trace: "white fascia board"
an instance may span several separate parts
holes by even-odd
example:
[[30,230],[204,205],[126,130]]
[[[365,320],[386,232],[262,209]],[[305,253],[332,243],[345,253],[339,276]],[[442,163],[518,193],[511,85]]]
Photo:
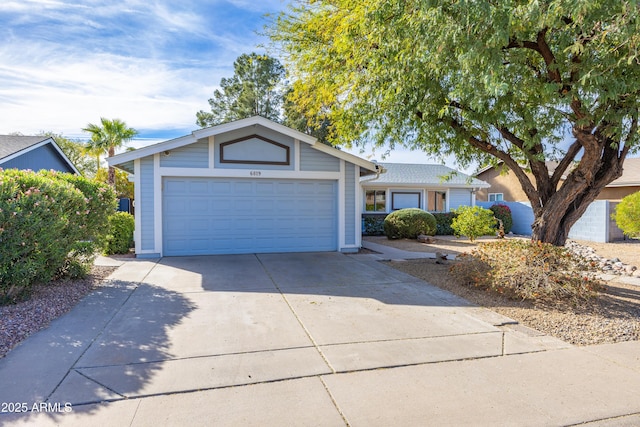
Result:
[[197,141],[192,134],[181,137],[131,151],[125,152],[106,159],[109,166],[115,166],[130,161],[156,154],[160,152],[178,148]]
[[122,153],[106,159],[110,166],[114,166],[129,161],[185,146],[194,143],[198,140],[223,133],[245,128],[256,125],[260,125],[311,145],[316,143],[316,138],[259,116],[255,116],[248,118],[239,120],[207,128],[199,129],[194,131],[188,135],[142,148],[133,151]]
[[361,185],[366,188],[393,188],[414,189],[437,188],[461,188],[465,189],[482,188],[490,188],[489,184],[483,182],[482,184],[461,184],[435,183],[422,183],[418,184],[408,183],[395,183],[371,181],[361,181]]
[[337,149],[329,146],[320,142],[316,142],[316,143],[312,145],[312,148],[325,153],[354,164],[372,172],[378,172],[378,165],[372,162],[366,160],[354,155]]
[[313,145],[318,140],[314,137],[270,120],[260,116],[254,116],[248,118],[226,123],[208,128],[205,128],[194,131],[193,134],[198,139],[244,128],[255,125],[260,125],[288,136],[295,139],[308,143],[309,145]]

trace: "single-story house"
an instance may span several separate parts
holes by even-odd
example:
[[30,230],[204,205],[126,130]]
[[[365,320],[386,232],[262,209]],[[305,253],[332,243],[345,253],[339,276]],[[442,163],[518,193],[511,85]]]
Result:
[[221,254],[321,251],[355,252],[361,247],[361,211],[362,189],[359,178],[378,172],[376,164],[320,143],[315,138],[256,115],[246,119],[197,130],[186,136],[120,154],[107,159],[109,164],[134,174],[136,208],[135,225],[135,253],[140,257]]
[[382,170],[379,174],[363,176],[360,181],[363,188],[363,214],[387,214],[393,211],[404,208],[418,208],[432,212],[448,212],[461,206],[475,206],[476,191],[488,188],[489,184],[443,165],[423,164],[376,163]]
[[[529,202],[514,173],[510,170],[506,173],[501,173],[501,166],[495,167],[491,166],[481,169],[476,175],[476,177],[490,184],[490,188],[478,191],[477,200],[493,202],[500,201]],[[627,158],[624,163],[623,168],[623,175],[606,186],[598,196],[596,200],[604,200],[617,201],[630,194],[640,191],[640,158]],[[547,167],[552,174],[558,162],[547,162]],[[533,181],[533,175],[530,176]]]
[[39,171],[40,170],[53,170],[76,174],[81,174],[56,143],[52,137],[44,136],[32,136],[0,135],[0,168],[7,169],[15,169]]

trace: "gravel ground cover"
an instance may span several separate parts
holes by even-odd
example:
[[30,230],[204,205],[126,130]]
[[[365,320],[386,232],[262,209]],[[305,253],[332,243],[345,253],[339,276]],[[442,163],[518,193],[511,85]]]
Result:
[[[616,276],[606,281],[606,288],[595,299],[580,305],[571,305],[563,303],[545,304],[510,300],[483,290],[465,286],[449,275],[449,266],[456,261],[448,261],[448,265],[436,264],[433,259],[386,263],[391,266],[428,282],[462,297],[477,305],[485,307],[511,318],[527,326],[575,345],[580,346],[636,340],[640,340],[640,286],[626,283],[624,277]],[[470,252],[475,246],[474,242],[440,239],[429,245],[410,240],[389,241],[384,237],[366,237],[377,243],[386,244],[406,250],[449,253]],[[627,242],[624,247],[625,259],[620,256],[621,246],[615,243],[594,245],[598,255],[606,257],[616,257],[629,263],[640,264],[640,244]],[[579,242],[589,246],[592,242]],[[488,237],[479,241],[493,240]]]
[[85,279],[71,280],[59,280],[43,285],[36,286],[30,298],[16,304],[0,306],[0,358],[4,357],[9,351],[33,333],[45,328],[55,319],[71,310],[80,300],[90,292],[103,284],[107,276],[117,268],[115,267],[93,266],[89,275]]

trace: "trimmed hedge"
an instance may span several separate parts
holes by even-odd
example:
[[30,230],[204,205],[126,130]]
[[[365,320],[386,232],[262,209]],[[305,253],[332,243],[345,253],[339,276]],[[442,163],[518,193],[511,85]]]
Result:
[[451,224],[456,237],[467,236],[470,241],[474,241],[477,237],[494,234],[497,221],[494,216],[492,211],[478,206],[471,207],[469,206],[461,206],[454,211],[457,215]]
[[109,217],[109,228],[110,232],[107,236],[104,252],[105,255],[120,254],[126,254],[128,253],[133,241],[133,235],[135,224],[134,217],[128,213],[124,212],[117,212]]
[[436,220],[436,235],[454,235],[454,231],[452,227],[452,221],[456,218],[457,214],[454,212],[450,212],[446,213],[433,213],[433,215]]
[[385,218],[384,225],[384,231],[386,236],[390,239],[407,238],[414,239],[421,234],[434,236],[436,232],[436,220],[432,214],[417,208],[408,208],[392,212]]
[[92,182],[84,178],[50,171],[44,172],[21,171],[13,169],[0,170],[0,302],[15,301],[27,294],[33,284],[47,282],[57,277],[68,275],[73,277],[85,274],[90,266],[97,250],[101,248],[107,230],[105,218],[115,209],[115,196],[110,187]]

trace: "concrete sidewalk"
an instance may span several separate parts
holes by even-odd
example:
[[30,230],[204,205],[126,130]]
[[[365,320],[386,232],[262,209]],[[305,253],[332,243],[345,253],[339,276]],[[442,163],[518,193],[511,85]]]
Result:
[[[49,328],[29,338],[0,361],[0,425],[8,425],[212,425],[340,425],[363,426],[414,425],[570,425],[588,423],[601,426],[640,425],[640,342],[578,348],[522,327],[494,312],[473,306],[455,296],[374,261],[368,256],[318,253],[194,257],[123,261],[109,284],[84,299],[72,312],[52,323]],[[30,413],[10,413],[26,406]]]

